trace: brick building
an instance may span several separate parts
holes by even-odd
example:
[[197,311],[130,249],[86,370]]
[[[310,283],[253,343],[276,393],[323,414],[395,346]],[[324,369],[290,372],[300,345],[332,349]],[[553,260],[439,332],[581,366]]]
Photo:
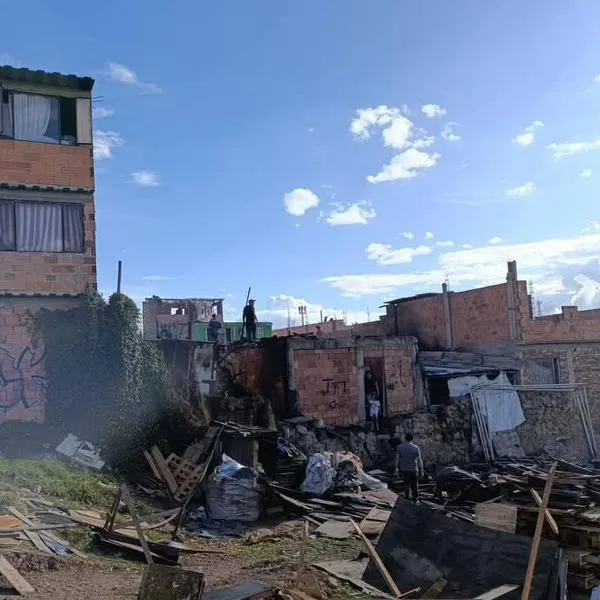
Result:
[[305,339],[298,337],[268,339],[257,345],[236,347],[225,357],[237,381],[252,393],[260,393],[269,398],[277,416],[281,418],[304,414],[332,425],[345,426],[365,421],[364,368],[370,367],[378,381],[382,382],[382,415],[388,418],[411,413],[426,404],[420,369],[417,364],[417,347],[415,338],[350,337],[344,338]]
[[71,308],[83,292],[96,290],[94,182],[91,95],[94,81],[90,78],[2,66],[0,72],[0,421],[27,420],[40,422],[44,421],[45,381],[43,341],[33,338],[28,316],[40,308],[61,309]]

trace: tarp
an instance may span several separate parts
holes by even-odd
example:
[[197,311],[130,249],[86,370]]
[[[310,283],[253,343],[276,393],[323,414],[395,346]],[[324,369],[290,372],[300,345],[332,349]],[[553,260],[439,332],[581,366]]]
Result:
[[[448,381],[449,392],[451,397],[463,396],[472,393],[482,412],[486,416],[490,433],[512,430],[523,423],[525,419],[520,399],[505,373],[501,372],[496,379],[490,380],[485,375],[478,377],[470,376],[454,378]],[[508,389],[494,389],[494,386],[501,386]]]

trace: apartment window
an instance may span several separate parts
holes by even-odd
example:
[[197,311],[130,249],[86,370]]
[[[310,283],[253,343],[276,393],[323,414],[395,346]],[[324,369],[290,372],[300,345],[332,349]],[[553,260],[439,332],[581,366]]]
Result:
[[78,139],[77,122],[77,99],[54,96],[15,92],[3,90],[0,108],[0,135],[13,138],[18,140],[73,145],[77,144]]
[[53,203],[0,201],[0,250],[5,251],[36,252],[69,252],[76,253],[84,251],[83,205]]

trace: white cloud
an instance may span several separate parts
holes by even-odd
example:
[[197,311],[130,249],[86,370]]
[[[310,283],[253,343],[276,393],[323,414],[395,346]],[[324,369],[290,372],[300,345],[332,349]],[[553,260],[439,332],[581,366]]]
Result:
[[140,171],[132,173],[132,181],[137,184],[141,186],[150,187],[156,187],[160,185],[159,177],[157,172],[146,170],[142,170]]
[[455,133],[455,129],[459,124],[453,121],[449,121],[444,127],[440,135],[444,140],[452,142],[456,142],[461,140],[461,136]]
[[533,195],[536,191],[536,185],[532,182],[527,182],[512,189],[507,189],[505,193],[507,198],[512,198],[525,197]]
[[455,246],[453,241],[438,241],[434,244],[438,247],[446,248]]
[[287,212],[292,215],[297,216],[302,216],[309,210],[318,206],[320,202],[319,197],[309,189],[301,188],[297,188],[284,195],[284,205]]
[[365,225],[376,216],[376,211],[366,203],[354,203],[346,207],[338,204],[334,210],[328,214],[326,221],[330,226],[359,225]]
[[388,126],[383,130],[382,135],[385,145],[397,149],[403,149],[410,145],[410,141],[413,131],[413,123],[405,116],[400,115],[393,118]]
[[600,138],[591,141],[583,142],[552,143],[545,147],[551,152],[553,157],[556,161],[579,154],[585,153],[600,148]]
[[101,107],[93,107],[93,119],[99,119],[111,117],[115,114],[115,110],[111,108]]
[[420,170],[430,168],[436,165],[440,156],[439,152],[431,154],[410,148],[404,152],[393,157],[389,163],[383,166],[382,170],[377,174],[368,176],[367,181],[374,184],[398,180],[405,180],[414,178]]
[[534,143],[536,131],[543,127],[544,123],[538,120],[535,120],[520,134],[513,139],[513,143],[523,146],[528,146]]
[[6,66],[5,65],[14,67],[18,68],[22,66],[21,62],[16,59],[15,57],[8,53],[0,53],[0,65]]
[[424,236],[426,240],[433,240],[435,237],[434,233],[430,231],[427,231]]
[[162,281],[166,281],[170,280],[170,278],[166,276],[158,275],[148,275],[141,278],[145,281],[153,281],[157,282]]
[[593,233],[600,232],[600,225],[599,221],[591,220],[586,227],[582,229],[582,233]]
[[407,239],[410,240],[414,239],[415,236],[414,233],[410,232],[402,232],[402,236]]
[[462,244],[461,248],[462,247],[464,249],[470,249],[474,247],[470,244]]
[[426,148],[431,146],[435,143],[436,139],[434,136],[427,136],[427,135],[423,137],[415,140],[411,144],[413,148],[420,149]]
[[390,244],[370,243],[366,250],[368,260],[374,261],[380,265],[385,265],[404,264],[412,262],[415,257],[431,254],[433,250],[428,246],[422,245],[412,248],[408,248],[394,249]]
[[584,169],[580,174],[581,177],[584,178],[590,178],[592,175],[592,170],[588,168],[589,169]]
[[504,239],[498,236],[493,236],[495,237],[490,238],[488,242],[491,245],[498,245],[504,243],[505,241]]
[[596,75],[593,79],[594,83],[596,83],[600,84],[600,74]]
[[381,105],[375,108],[358,109],[356,112],[356,117],[352,120],[350,128],[351,132],[356,136],[363,139],[368,139],[371,133],[371,129],[375,126],[382,126],[387,125],[391,122],[393,118],[401,115],[400,109]]
[[[343,275],[328,277],[323,281],[348,296],[383,295],[395,293],[404,288],[409,288],[409,293],[416,293],[427,288],[438,290],[447,276],[451,285],[459,288],[497,284],[505,280],[507,260],[517,260],[521,280],[534,280],[537,298],[542,291],[558,290],[555,279],[564,280],[564,289],[574,291],[586,285],[589,293],[591,284],[580,278],[578,283],[576,275],[583,274],[595,281],[600,280],[600,225],[597,231],[569,238],[555,238],[517,244],[510,244],[492,239],[487,246],[452,251],[440,254],[438,264],[432,270],[400,273]],[[569,303],[569,295],[554,300],[560,302]]]
[[436,104],[427,104],[422,106],[421,111],[426,117],[430,118],[441,117],[447,114],[447,110]]
[[94,153],[94,158],[97,160],[107,159],[112,157],[113,149],[123,146],[125,142],[123,138],[117,133],[113,131],[108,131],[96,130],[94,133],[93,145]]
[[115,62],[109,62],[107,65],[107,74],[110,79],[121,84],[130,85],[139,88],[142,93],[160,94],[164,91],[157,85],[153,83],[148,83],[140,80],[135,72],[125,65]]
[[287,326],[289,317],[292,326],[301,325],[301,318],[298,311],[298,306],[306,306],[308,323],[320,322],[321,314],[329,319],[344,319],[348,325],[367,321],[378,317],[375,313],[370,315],[365,311],[348,311],[342,308],[331,308],[286,294],[280,294],[270,297],[265,307],[258,306],[257,315],[260,321],[272,321],[275,328],[282,328]]

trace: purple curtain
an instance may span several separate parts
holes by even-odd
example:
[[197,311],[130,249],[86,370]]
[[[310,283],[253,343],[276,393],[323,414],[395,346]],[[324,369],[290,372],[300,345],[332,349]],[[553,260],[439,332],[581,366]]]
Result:
[[84,252],[83,209],[83,205],[63,205],[63,229],[64,243],[63,252]]
[[18,251],[37,251],[62,252],[63,246],[62,207],[58,204],[24,203],[18,202],[16,206],[16,234]]
[[14,250],[15,246],[15,234],[14,219],[13,202],[0,202],[0,250]]

